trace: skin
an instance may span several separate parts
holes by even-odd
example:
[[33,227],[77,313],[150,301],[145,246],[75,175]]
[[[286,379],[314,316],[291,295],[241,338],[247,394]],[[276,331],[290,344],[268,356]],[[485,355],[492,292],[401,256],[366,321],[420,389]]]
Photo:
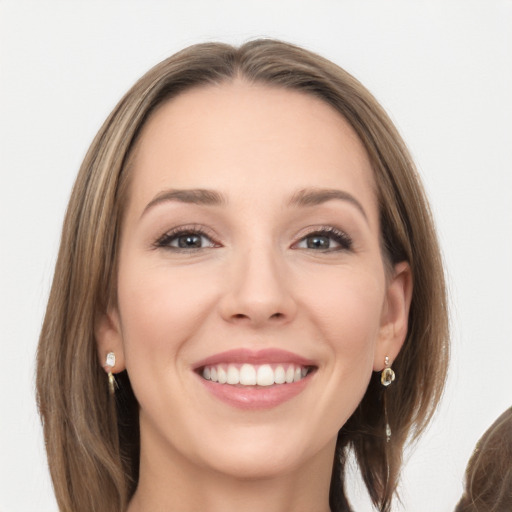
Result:
[[[386,355],[393,362],[405,338],[412,285],[409,267],[403,262],[387,273],[379,243],[379,220],[373,172],[362,144],[346,121],[326,103],[306,94],[239,81],[191,90],[162,105],[146,124],[133,156],[130,194],[121,235],[117,303],[98,322],[96,331],[100,361],[110,350],[116,353],[115,372],[127,369],[140,407],[141,447],[140,481],[128,512],[150,511],[324,511],[329,510],[328,493],[337,432],[353,412],[365,393],[372,371],[383,370]],[[207,391],[192,367],[200,360],[234,348],[287,350],[314,361],[317,368],[301,394],[274,408],[253,411],[240,409],[219,401]],[[156,199],[168,190],[207,189],[223,195],[224,203],[213,205]],[[179,251],[176,238],[157,248],[157,241],[177,226],[202,229],[208,234],[199,239],[201,248]],[[334,199],[311,205],[290,205],[290,199],[300,190],[336,189],[356,200]],[[327,248],[308,248],[315,234],[327,227],[341,231],[353,241],[349,248],[324,234]]]

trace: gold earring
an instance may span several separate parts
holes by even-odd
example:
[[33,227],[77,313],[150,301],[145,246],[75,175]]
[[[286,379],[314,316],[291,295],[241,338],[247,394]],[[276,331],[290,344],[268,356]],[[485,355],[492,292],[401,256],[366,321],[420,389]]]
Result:
[[105,365],[104,368],[108,371],[108,375],[109,389],[111,394],[114,395],[115,393],[115,388],[117,385],[115,378],[111,370],[115,366],[116,360],[114,352],[109,352],[106,357]]
[[395,379],[395,374],[393,370],[391,369],[390,364],[389,358],[387,355],[385,358],[385,368],[382,372],[381,377],[381,384],[386,387],[390,385]]
[[[384,387],[388,387],[395,379],[395,374],[390,365],[389,357],[387,355],[385,358],[385,368],[382,372],[381,377],[381,382]],[[386,395],[384,392],[383,401],[384,412],[385,422],[385,426],[386,442],[390,443],[392,432],[389,423],[387,411],[386,400]]]

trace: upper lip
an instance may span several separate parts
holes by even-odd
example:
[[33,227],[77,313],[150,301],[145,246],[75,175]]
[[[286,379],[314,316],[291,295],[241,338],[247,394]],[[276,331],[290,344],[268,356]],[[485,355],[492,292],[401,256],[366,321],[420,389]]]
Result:
[[241,364],[246,363],[256,365],[270,363],[291,363],[303,366],[315,366],[315,362],[291,352],[285,350],[270,348],[256,351],[244,348],[242,349],[235,349],[215,354],[194,364],[193,366],[194,370],[223,363],[228,364]]

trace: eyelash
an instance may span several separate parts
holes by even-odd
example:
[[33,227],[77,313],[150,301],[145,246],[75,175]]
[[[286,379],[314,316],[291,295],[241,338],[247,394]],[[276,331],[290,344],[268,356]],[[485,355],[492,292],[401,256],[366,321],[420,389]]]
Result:
[[[190,252],[212,247],[220,247],[220,245],[213,240],[212,234],[200,226],[180,226],[169,231],[162,236],[153,244],[155,248],[162,248],[177,251]],[[192,247],[188,248],[184,247],[176,247],[171,245],[172,242],[185,235],[196,236],[207,238],[212,244],[204,247]]]
[[[215,242],[211,234],[201,226],[182,226],[173,229],[162,236],[153,244],[154,247],[183,252],[192,252],[207,248],[211,248],[220,247],[221,245]],[[316,249],[309,247],[301,248],[321,253],[352,250],[353,242],[350,236],[346,233],[338,229],[331,226],[326,226],[312,231],[301,237],[299,241],[293,244],[292,248],[299,249],[298,244],[307,240],[307,239],[315,236],[320,237],[325,237],[335,241],[340,247],[321,249],[323,248]],[[211,245],[200,247],[180,247],[172,246],[171,243],[175,241],[180,237],[185,235],[196,236],[207,238],[211,243]]]
[[336,242],[340,246],[334,248],[320,249],[306,248],[312,251],[320,252],[324,253],[328,252],[349,251],[353,249],[353,240],[347,233],[331,226],[325,226],[310,232],[305,235],[296,243],[293,245],[295,246],[309,238],[316,236],[319,237],[326,237]]

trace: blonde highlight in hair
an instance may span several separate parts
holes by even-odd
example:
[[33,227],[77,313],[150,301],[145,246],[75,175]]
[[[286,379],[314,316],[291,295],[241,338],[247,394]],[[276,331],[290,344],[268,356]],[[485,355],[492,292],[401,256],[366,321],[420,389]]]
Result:
[[117,376],[121,387],[113,400],[109,395],[106,377],[98,361],[94,332],[96,318],[116,302],[117,249],[124,209],[129,196],[130,158],[145,122],[162,103],[191,88],[227,82],[239,77],[251,82],[301,91],[326,101],[349,122],[365,146],[374,170],[379,202],[383,253],[387,263],[410,262],[414,284],[407,339],[393,367],[399,378],[386,392],[387,415],[393,434],[390,443],[386,443],[383,390],[375,374],[359,407],[339,432],[332,477],[330,502],[332,511],[351,510],[344,489],[346,455],[351,448],[354,452],[373,503],[382,511],[388,512],[397,486],[405,441],[420,435],[432,415],[442,393],[448,362],[448,320],[443,268],[432,217],[417,173],[407,150],[391,120],[370,93],[356,79],[330,61],[298,47],[274,40],[255,40],[238,47],[212,42],[189,47],[150,69],[120,101],[97,134],[81,166],[66,213],[59,252],[38,351],[37,364],[37,393],[53,484],[61,512],[124,512],[137,485],[139,448],[138,407],[125,371]]

